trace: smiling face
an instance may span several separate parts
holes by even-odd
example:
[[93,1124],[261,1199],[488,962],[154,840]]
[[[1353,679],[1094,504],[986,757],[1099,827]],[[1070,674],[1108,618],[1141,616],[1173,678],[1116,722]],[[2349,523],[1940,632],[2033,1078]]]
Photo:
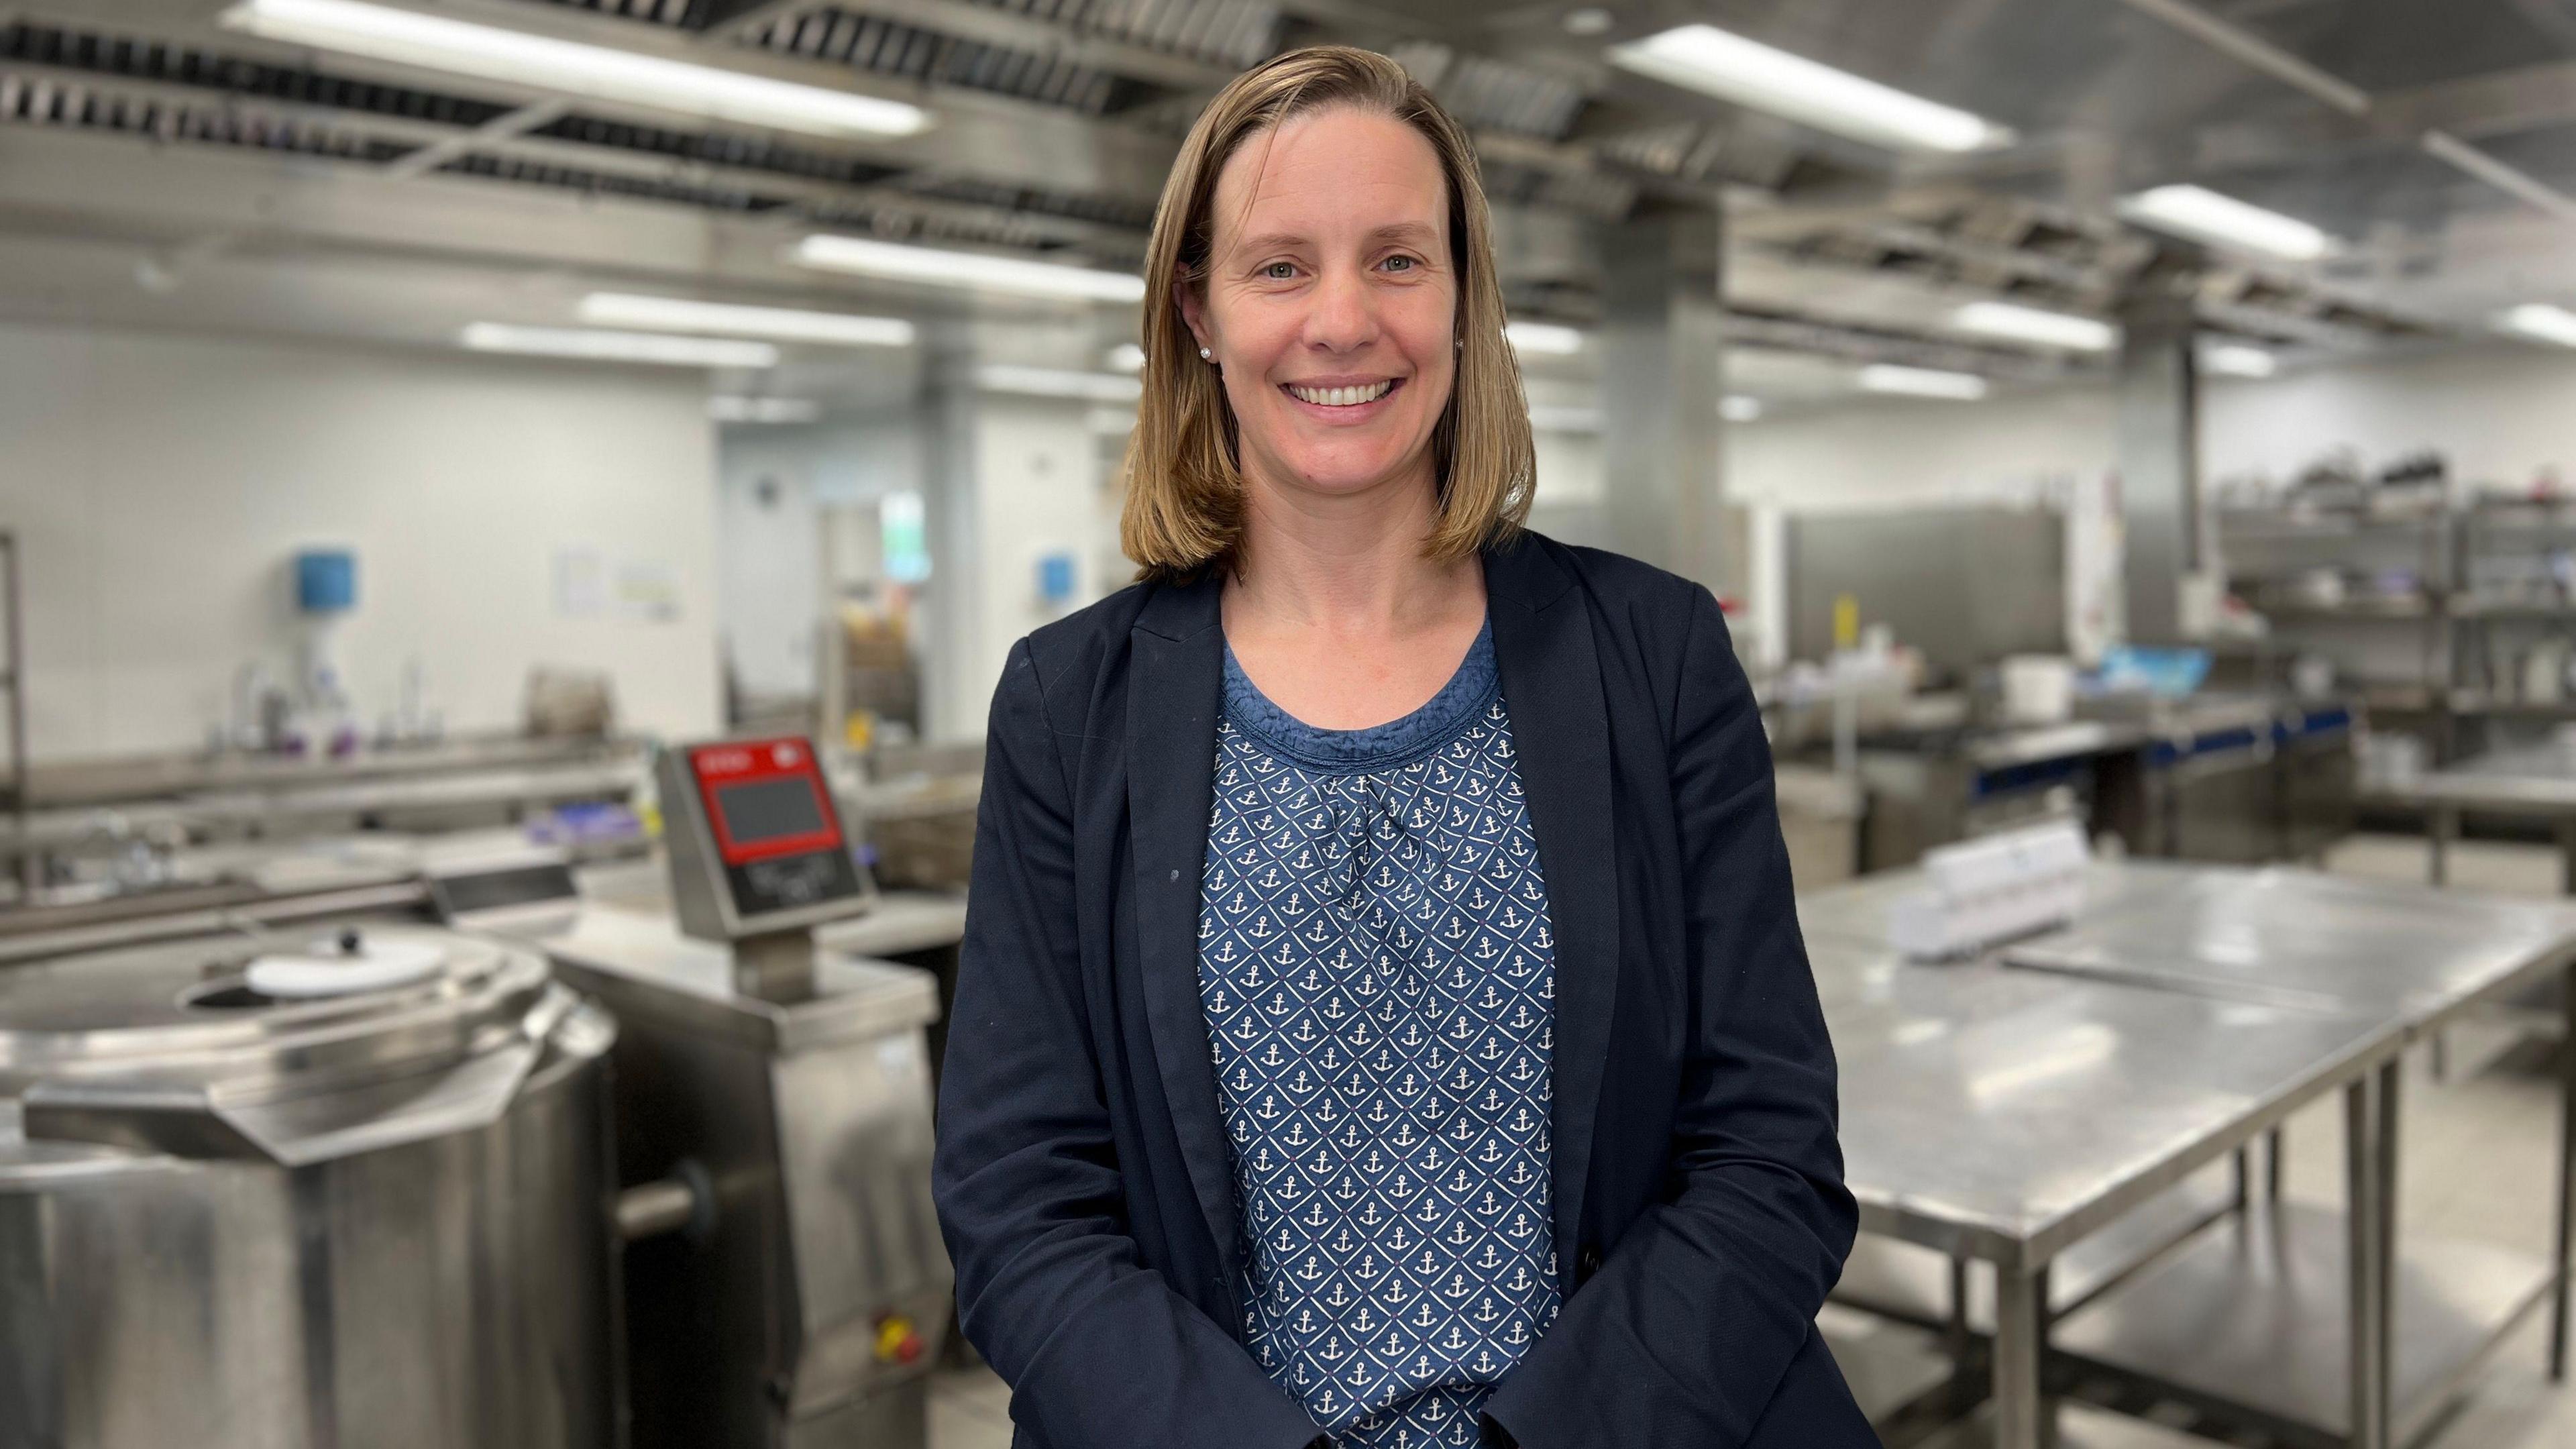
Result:
[[1434,434],[1454,388],[1458,280],[1452,263],[1448,187],[1429,140],[1401,120],[1371,111],[1339,106],[1297,117],[1242,144],[1220,172],[1210,211],[1213,229],[1202,291],[1183,282],[1178,301],[1198,344],[1211,350],[1238,426],[1240,467],[1251,489],[1345,496],[1386,488],[1433,488]]

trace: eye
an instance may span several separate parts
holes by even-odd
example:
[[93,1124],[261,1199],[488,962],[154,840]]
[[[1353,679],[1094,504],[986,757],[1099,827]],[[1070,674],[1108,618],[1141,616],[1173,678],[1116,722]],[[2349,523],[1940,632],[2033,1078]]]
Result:
[[1408,271],[1418,268],[1419,264],[1417,259],[1403,254],[1389,257],[1384,264],[1389,270]]
[[1287,261],[1275,261],[1264,266],[1261,270],[1261,274],[1265,279],[1278,280],[1292,280],[1296,273],[1295,264]]

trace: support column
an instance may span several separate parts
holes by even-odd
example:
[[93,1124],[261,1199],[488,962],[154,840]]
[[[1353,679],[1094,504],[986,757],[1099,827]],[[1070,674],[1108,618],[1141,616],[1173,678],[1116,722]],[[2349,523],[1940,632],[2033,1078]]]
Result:
[[1600,333],[1605,499],[1615,548],[1725,592],[1745,591],[1747,560],[1723,527],[1723,309],[1721,293],[1722,226],[1714,210],[1675,210],[1640,217],[1600,229],[1604,318]]
[[[927,465],[933,481],[925,503],[935,569],[923,599],[928,618],[923,640],[928,734],[938,742],[977,738],[985,731],[989,705],[1012,646],[1026,634],[1101,593],[1092,556],[1102,506],[1097,449],[1088,421],[1091,402],[1021,385],[1000,388],[979,380],[979,364],[992,360],[992,346],[946,349],[926,367],[924,408],[933,420]],[[1042,367],[1078,374],[1062,355],[1040,353]]]
[[2178,643],[2184,638],[2182,597],[2185,577],[2199,570],[2198,390],[2194,349],[2195,325],[2188,299],[2158,299],[2124,314],[2125,338],[2119,364],[2118,466],[2124,524],[2126,629],[2130,641],[2149,645]]

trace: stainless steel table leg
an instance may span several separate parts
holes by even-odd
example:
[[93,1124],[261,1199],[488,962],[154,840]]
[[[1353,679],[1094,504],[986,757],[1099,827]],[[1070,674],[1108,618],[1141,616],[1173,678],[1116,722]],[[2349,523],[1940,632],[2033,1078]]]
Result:
[[2049,1271],[2046,1265],[2024,1272],[2000,1263],[1996,1265],[1996,1330],[1993,1346],[1993,1392],[1996,1408],[1996,1449],[2049,1449],[2055,1438],[2054,1411],[2045,1395],[2042,1382],[2048,1319]]
[[2394,1353],[2398,1279],[2395,1266],[2400,1213],[2399,1175],[2404,1058],[2402,1053],[2392,1056],[2380,1072],[2377,1109],[2378,1142],[2375,1157],[2374,1221],[2375,1251],[2374,1271],[2376,1417],[2381,1447],[2393,1444],[2396,1433],[2395,1372]]
[[2576,1246],[2576,966],[2569,967],[2564,984],[2564,1008],[2566,1016],[2558,1052],[2562,1079],[2561,1134],[2556,1176],[2557,1215],[2553,1265],[2556,1277],[2553,1292],[2549,1369],[2552,1382],[2563,1382],[2566,1376],[2570,1333],[2570,1246]]
[[2563,817],[2557,823],[2556,833],[2562,856],[2562,895],[2576,895],[2576,817]]
[[2371,1112],[2373,1088],[2366,1076],[2345,1088],[2347,1192],[2349,1256],[2347,1344],[2348,1350],[2350,1443],[2354,1449],[2379,1449],[2384,1442],[2380,1418],[2377,1288],[2376,1175],[2377,1149]]
[[2439,806],[2433,810],[2430,821],[2428,863],[2428,883],[2437,887],[2446,885],[2448,877],[2448,854],[2450,844],[2457,839],[2460,827],[2460,814],[2454,806]]
[[2266,1172],[2265,1195],[2267,1202],[2278,1203],[2281,1199],[2283,1190],[2285,1145],[2283,1129],[2276,1127],[2267,1132],[2265,1156]]

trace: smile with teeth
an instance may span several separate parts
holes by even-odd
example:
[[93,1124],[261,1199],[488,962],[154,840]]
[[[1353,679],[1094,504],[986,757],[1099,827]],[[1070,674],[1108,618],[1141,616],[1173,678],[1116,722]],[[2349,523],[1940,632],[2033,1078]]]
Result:
[[1298,400],[1319,406],[1340,407],[1356,406],[1374,401],[1386,395],[1395,386],[1395,380],[1389,379],[1370,384],[1323,388],[1312,388],[1285,384],[1285,389]]

